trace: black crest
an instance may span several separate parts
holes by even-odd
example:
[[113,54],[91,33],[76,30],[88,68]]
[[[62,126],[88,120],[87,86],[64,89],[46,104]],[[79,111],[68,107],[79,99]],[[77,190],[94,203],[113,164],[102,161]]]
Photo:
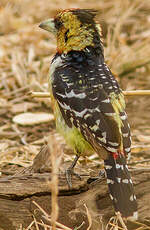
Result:
[[72,13],[75,14],[82,23],[87,23],[87,24],[91,23],[95,23],[94,20],[95,16],[97,15],[98,11],[93,9],[74,9],[73,8]]

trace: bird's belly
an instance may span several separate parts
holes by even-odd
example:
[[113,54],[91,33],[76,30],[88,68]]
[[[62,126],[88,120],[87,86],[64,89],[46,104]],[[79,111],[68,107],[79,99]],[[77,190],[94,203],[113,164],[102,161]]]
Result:
[[56,125],[56,129],[64,138],[67,144],[74,150],[75,154],[80,154],[84,156],[85,155],[87,156],[93,154],[94,150],[91,145],[87,142],[81,133],[79,129],[78,129],[73,125],[71,128],[66,124],[64,119],[59,109],[58,105],[56,105],[54,112],[55,110]]

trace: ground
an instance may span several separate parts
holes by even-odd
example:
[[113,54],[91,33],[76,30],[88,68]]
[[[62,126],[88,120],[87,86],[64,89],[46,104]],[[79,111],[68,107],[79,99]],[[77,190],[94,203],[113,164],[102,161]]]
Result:
[[[72,8],[96,8],[99,12],[96,20],[101,23],[103,31],[103,40],[106,61],[118,80],[123,90],[150,89],[150,50],[149,46],[150,42],[150,1],[145,0],[125,1],[118,0],[114,1],[108,0],[101,1],[97,0],[89,0],[88,2],[84,0],[73,1],[47,0],[42,1],[38,0],[1,0],[0,5],[0,166],[2,175],[10,174],[9,167],[15,171],[17,166],[27,167],[31,165],[34,158],[39,151],[42,145],[47,141],[49,134],[55,130],[54,120],[52,116],[47,118],[48,114],[52,114],[50,100],[47,98],[32,98],[29,92],[32,91],[44,92],[48,91],[48,72],[51,59],[55,52],[56,47],[55,38],[50,34],[40,29],[38,25],[41,21],[54,16],[59,9]],[[149,153],[150,145],[150,121],[149,117],[150,111],[150,96],[126,96],[127,110],[131,128],[133,142],[132,147],[132,157],[129,165],[135,168],[150,168],[150,157]],[[95,164],[99,164],[99,159],[94,155],[85,160]],[[64,161],[72,160],[73,155],[64,154]],[[31,112],[33,116],[27,123],[26,112]],[[17,116],[21,114],[23,116],[21,122]],[[43,113],[40,117],[41,121],[37,116],[37,113]],[[85,163],[84,159],[81,158],[80,164]]]

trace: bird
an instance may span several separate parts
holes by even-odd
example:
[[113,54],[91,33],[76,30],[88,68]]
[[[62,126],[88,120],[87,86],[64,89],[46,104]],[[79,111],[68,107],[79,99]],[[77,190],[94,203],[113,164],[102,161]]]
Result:
[[116,213],[120,213],[123,218],[134,220],[138,219],[137,203],[132,180],[128,169],[127,162],[131,152],[131,138],[130,127],[125,109],[125,101],[123,93],[118,82],[108,66],[105,62],[103,41],[101,25],[95,20],[98,11],[94,9],[87,9],[73,8],[71,9],[59,10],[55,16],[42,22],[39,27],[49,32],[53,33],[56,38],[57,44],[57,50],[51,62],[49,76],[49,87],[53,110],[55,118],[56,126],[57,131],[65,138],[67,144],[73,149],[76,156],[72,164],[66,172],[68,183],[71,187],[71,178],[72,174],[78,175],[74,172],[74,168],[80,156],[88,156],[96,152],[100,158],[104,161],[104,168],[110,196]]

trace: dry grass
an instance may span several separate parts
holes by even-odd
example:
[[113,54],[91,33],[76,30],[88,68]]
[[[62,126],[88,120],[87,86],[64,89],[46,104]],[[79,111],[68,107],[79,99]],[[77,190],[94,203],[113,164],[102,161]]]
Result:
[[[25,166],[29,166],[42,145],[45,143],[45,139],[54,128],[54,122],[50,121],[48,126],[47,123],[26,126],[22,126],[12,121],[13,117],[18,114],[26,112],[30,112],[34,113],[41,112],[51,112],[50,105],[50,101],[46,99],[31,98],[28,94],[29,90],[45,92],[48,88],[47,83],[47,74],[49,69],[50,61],[55,51],[55,40],[53,36],[39,29],[38,25],[41,21],[54,15],[58,9],[71,8],[96,8],[100,12],[96,19],[101,22],[103,29],[106,61],[116,75],[124,90],[143,89],[149,89],[150,73],[150,51],[149,47],[150,41],[150,1],[144,0],[125,1],[117,0],[113,1],[109,0],[89,0],[88,2],[84,0],[78,0],[74,2],[73,0],[46,0],[42,1],[38,0],[1,0],[0,3],[0,153],[0,161],[1,167],[6,164],[10,163]],[[133,131],[133,136],[134,144],[139,143],[144,132],[144,139],[143,143],[147,143],[146,137],[150,135],[150,125],[146,132],[135,127]],[[55,207],[54,218],[57,217],[57,207]],[[69,155],[64,159],[72,159]],[[88,159],[94,161],[93,157]],[[142,157],[137,158],[142,161]],[[55,192],[57,195],[57,186]]]

